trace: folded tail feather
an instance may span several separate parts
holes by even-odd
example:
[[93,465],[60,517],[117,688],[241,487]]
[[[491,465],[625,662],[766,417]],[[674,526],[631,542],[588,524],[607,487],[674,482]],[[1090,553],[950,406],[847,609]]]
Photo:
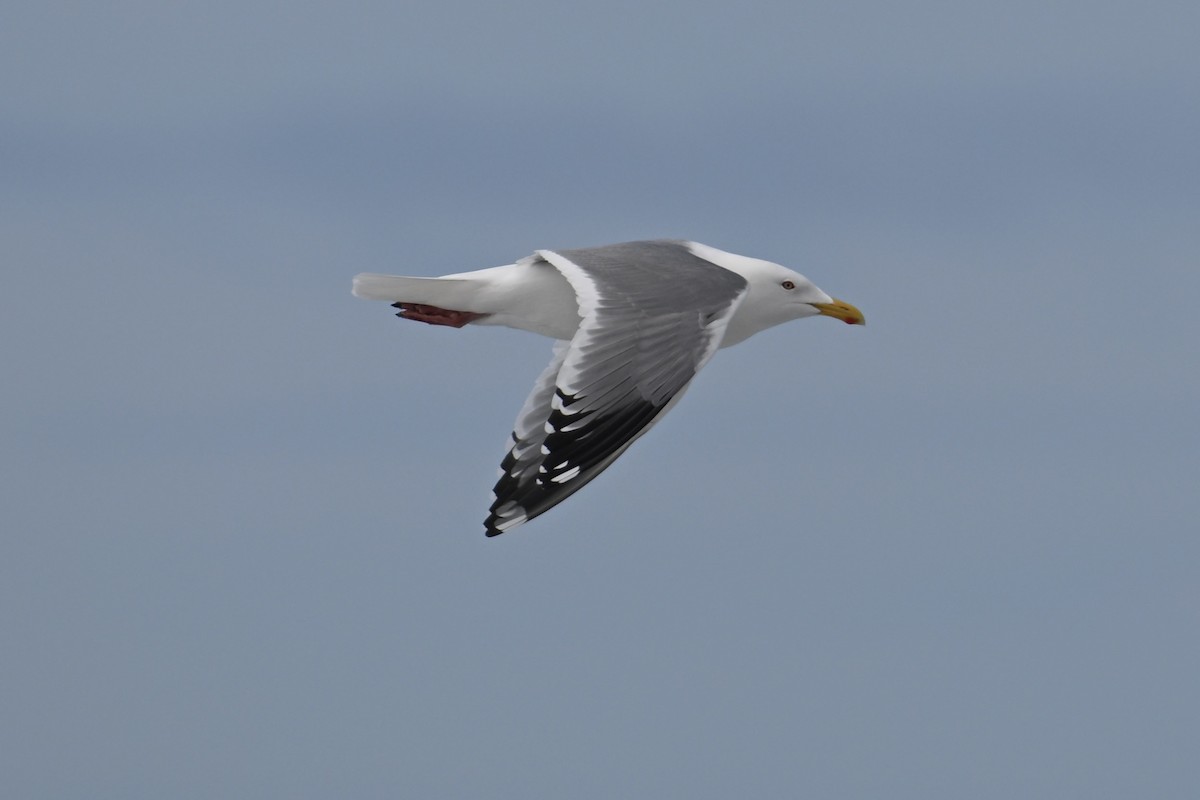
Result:
[[428,305],[452,310],[488,313],[488,309],[478,307],[482,299],[478,284],[474,281],[459,279],[409,277],[366,273],[355,276],[352,291],[355,296],[365,299]]

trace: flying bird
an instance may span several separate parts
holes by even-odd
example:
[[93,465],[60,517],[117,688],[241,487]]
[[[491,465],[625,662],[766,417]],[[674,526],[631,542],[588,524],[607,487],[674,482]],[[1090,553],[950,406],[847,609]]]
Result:
[[514,264],[433,278],[364,274],[354,277],[353,294],[361,298],[390,301],[400,318],[441,326],[502,325],[555,338],[554,357],[536,382],[517,417],[485,524],[486,536],[496,536],[546,512],[594,479],[678,402],[694,376],[716,352],[771,327],[792,320],[821,315],[861,326],[866,320],[855,306],[829,296],[800,274],[775,263],[725,252],[693,241],[653,240],[569,250],[540,250]]

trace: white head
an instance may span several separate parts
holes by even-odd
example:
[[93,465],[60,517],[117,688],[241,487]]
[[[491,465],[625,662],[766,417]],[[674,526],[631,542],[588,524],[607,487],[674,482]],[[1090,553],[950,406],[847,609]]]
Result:
[[741,275],[749,284],[747,295],[730,321],[721,346],[727,346],[738,343],[763,330],[788,321],[821,315],[833,317],[849,324],[866,324],[861,312],[851,304],[833,298],[817,287],[804,276],[779,264],[729,253],[691,241],[687,246],[697,256]]

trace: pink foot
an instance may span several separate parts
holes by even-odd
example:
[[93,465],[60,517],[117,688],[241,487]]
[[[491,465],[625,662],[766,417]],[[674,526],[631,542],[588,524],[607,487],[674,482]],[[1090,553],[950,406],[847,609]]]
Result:
[[445,309],[428,305],[400,302],[391,304],[396,308],[401,309],[397,315],[402,318],[423,322],[434,325],[441,325],[459,328],[485,315],[480,313]]

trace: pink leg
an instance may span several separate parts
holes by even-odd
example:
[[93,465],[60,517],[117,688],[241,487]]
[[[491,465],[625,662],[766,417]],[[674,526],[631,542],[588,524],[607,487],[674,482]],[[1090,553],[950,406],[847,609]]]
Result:
[[441,325],[459,328],[485,315],[480,313],[445,309],[429,305],[400,302],[391,304],[396,308],[400,309],[398,316],[404,319],[414,320],[434,325]]

